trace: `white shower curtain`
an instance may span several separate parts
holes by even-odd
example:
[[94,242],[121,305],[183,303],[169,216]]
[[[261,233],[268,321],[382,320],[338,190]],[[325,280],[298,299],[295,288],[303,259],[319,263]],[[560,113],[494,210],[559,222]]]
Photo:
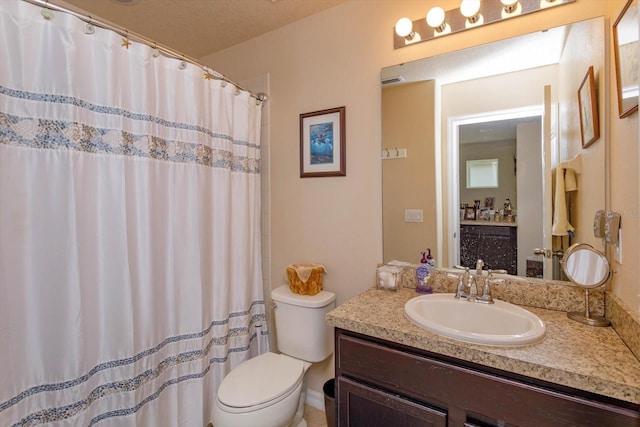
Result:
[[260,106],[248,93],[206,77],[203,70],[193,65],[180,66],[181,60],[153,56],[151,46],[123,43],[122,37],[103,28],[85,35],[83,21],[59,11],[51,21],[43,18],[39,7],[17,0],[1,0],[0,5],[0,426],[204,426],[209,422],[217,387],[226,373],[238,363],[258,353],[257,340],[266,334],[260,252]]

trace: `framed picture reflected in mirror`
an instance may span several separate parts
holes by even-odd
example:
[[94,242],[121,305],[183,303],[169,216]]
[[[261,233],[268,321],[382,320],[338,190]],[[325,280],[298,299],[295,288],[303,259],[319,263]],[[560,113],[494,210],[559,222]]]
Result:
[[617,19],[613,25],[614,56],[615,62],[618,98],[619,118],[627,117],[638,110],[639,81],[638,78],[638,59],[639,55],[638,51],[638,47],[640,20],[638,14],[638,0],[628,0]]

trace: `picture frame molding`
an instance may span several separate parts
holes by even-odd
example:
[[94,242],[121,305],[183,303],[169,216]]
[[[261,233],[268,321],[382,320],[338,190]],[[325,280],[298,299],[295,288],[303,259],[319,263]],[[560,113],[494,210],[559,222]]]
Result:
[[580,132],[582,144],[582,148],[586,148],[599,139],[600,135],[597,98],[595,82],[594,67],[590,66],[578,90],[578,101],[580,124]]
[[[315,177],[333,177],[346,176],[346,106],[333,108],[300,114],[300,178]],[[311,126],[327,123],[333,122],[332,137],[332,154],[334,162],[314,165],[311,161],[312,157],[311,152]],[[326,122],[321,121],[326,118]]]

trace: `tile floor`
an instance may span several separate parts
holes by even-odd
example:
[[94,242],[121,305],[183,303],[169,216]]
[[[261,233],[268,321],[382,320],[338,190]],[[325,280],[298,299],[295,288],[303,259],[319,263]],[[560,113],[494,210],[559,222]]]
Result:
[[309,405],[305,405],[304,419],[307,421],[307,427],[327,427],[325,412],[321,410],[315,408]]

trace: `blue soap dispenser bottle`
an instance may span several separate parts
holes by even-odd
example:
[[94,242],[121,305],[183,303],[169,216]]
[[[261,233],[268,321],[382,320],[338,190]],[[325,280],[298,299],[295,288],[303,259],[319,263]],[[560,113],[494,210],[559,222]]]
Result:
[[428,282],[430,277],[429,264],[430,250],[429,248],[426,252],[421,252],[422,258],[419,265],[416,269],[416,277],[417,281],[416,292],[421,293],[432,293],[433,291],[431,287]]

